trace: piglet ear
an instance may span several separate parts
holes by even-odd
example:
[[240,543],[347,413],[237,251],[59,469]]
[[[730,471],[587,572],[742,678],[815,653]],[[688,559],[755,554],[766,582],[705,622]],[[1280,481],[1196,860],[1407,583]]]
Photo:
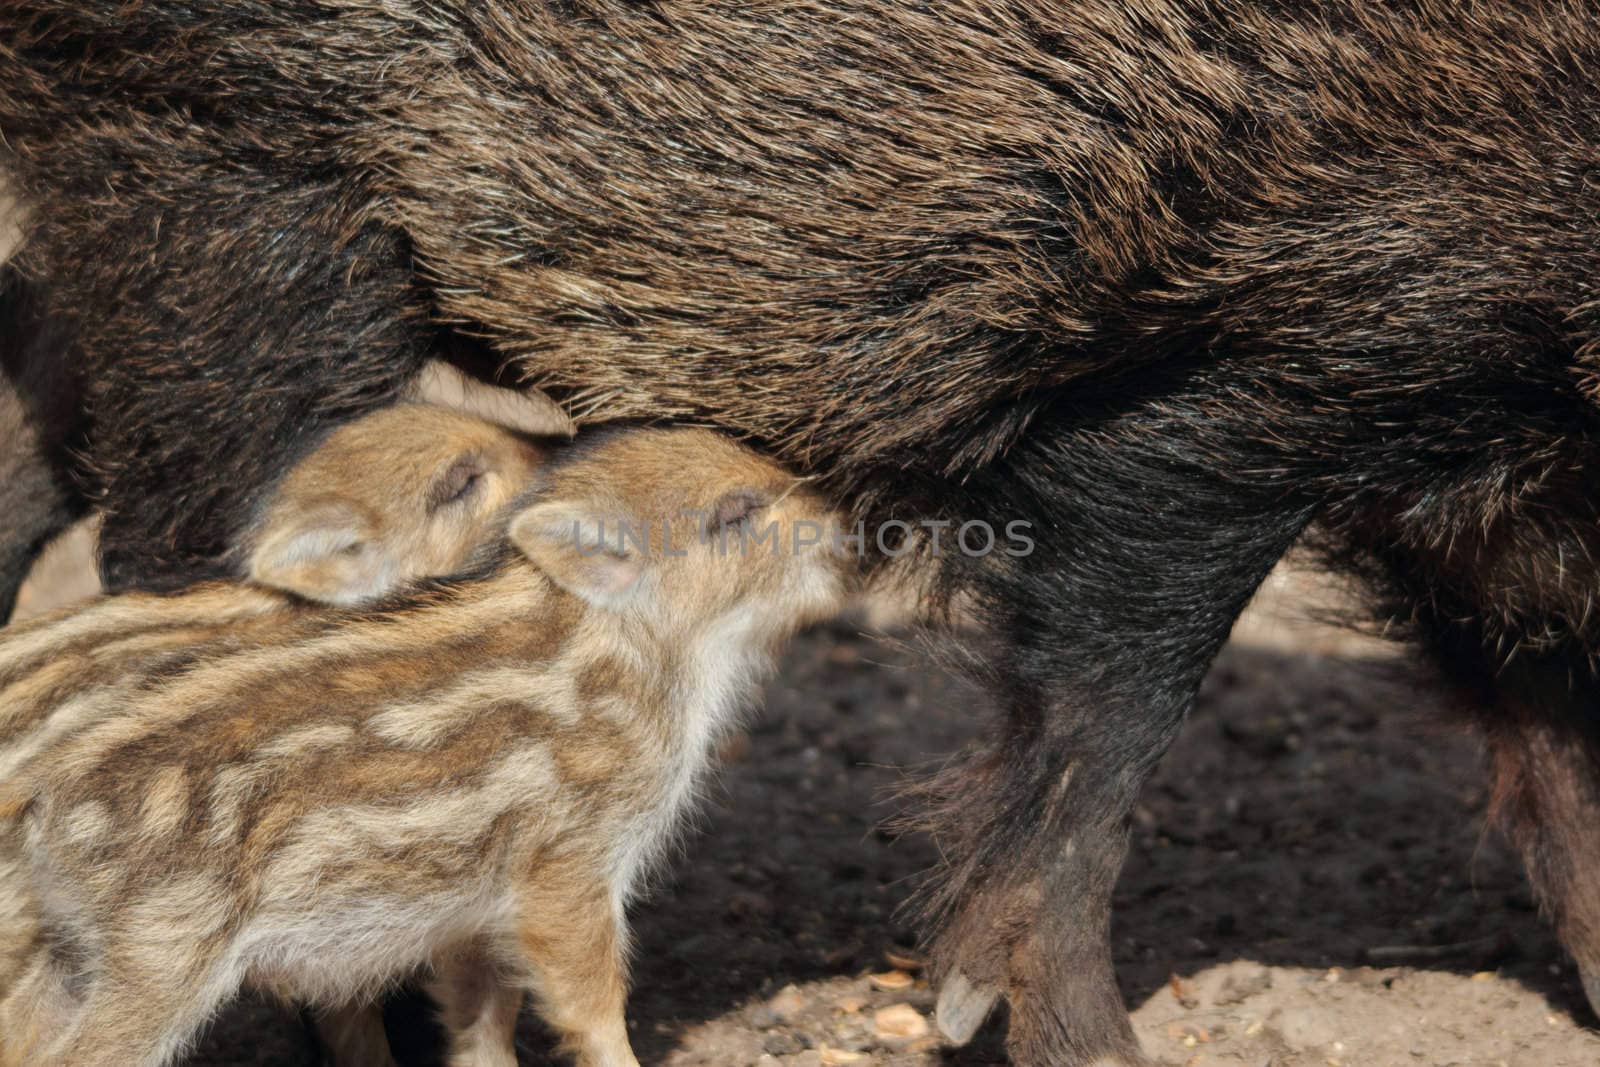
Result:
[[273,517],[255,540],[246,565],[246,574],[255,582],[325,604],[350,606],[378,599],[392,590],[393,579],[383,553],[372,541],[368,523],[357,510],[339,501],[326,501],[286,517]]
[[598,607],[614,611],[636,601],[647,562],[639,544],[623,534],[628,521],[614,516],[604,517],[564,502],[545,502],[528,507],[513,518],[509,532],[510,540],[546,575],[563,588]]

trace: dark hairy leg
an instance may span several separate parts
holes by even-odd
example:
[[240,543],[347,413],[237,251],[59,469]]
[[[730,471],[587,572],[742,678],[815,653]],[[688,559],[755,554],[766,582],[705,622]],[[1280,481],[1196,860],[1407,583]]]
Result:
[[1590,1006],[1600,1015],[1600,683],[1587,663],[1579,668],[1561,659],[1532,659],[1512,665],[1495,680],[1487,730],[1496,804],[1522,855],[1533,887],[1562,941],[1578,965]]
[[1003,644],[995,674],[1004,688],[1006,717],[989,751],[934,783],[933,831],[950,860],[949,880],[932,899],[941,921],[933,955],[943,981],[938,1014],[941,1028],[957,1040],[969,1038],[999,994],[1012,1005],[1009,1044],[1014,1062],[1032,1067],[1144,1063],[1117,989],[1110,955],[1110,901],[1127,846],[1127,819],[1140,787],[1176,734],[1205,673],[1243,605],[1310,518],[1313,503],[1276,478],[1258,474],[1247,411],[1236,405],[1233,423],[1209,415],[1203,386],[1192,395],[1058,411],[1009,457],[999,481],[972,490],[999,514],[980,516],[997,525],[1017,519],[1031,521],[1035,550],[1025,558],[992,557],[973,579]]
[[1589,498],[1596,450],[1576,434],[1562,454],[1542,466],[1535,481],[1512,496],[1485,521],[1478,515],[1431,515],[1430,530],[1421,530],[1414,511],[1380,528],[1386,536],[1365,550],[1380,565],[1379,588],[1394,598],[1385,612],[1410,626],[1459,693],[1463,707],[1484,736],[1491,784],[1491,814],[1518,847],[1539,900],[1580,969],[1589,1001],[1600,1012],[1600,705],[1600,613],[1593,609],[1600,590],[1600,512]]

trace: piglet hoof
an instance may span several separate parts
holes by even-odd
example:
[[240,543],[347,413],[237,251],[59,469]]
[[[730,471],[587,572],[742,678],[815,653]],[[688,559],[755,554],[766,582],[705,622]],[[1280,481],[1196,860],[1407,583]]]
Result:
[[998,987],[985,983],[973,983],[958,969],[950,972],[942,985],[936,1007],[936,1022],[941,1035],[957,1045],[965,1045],[970,1042],[990,1013],[1000,994]]
[[1596,1017],[1600,1019],[1600,971],[1580,967],[1580,972],[1585,993],[1592,1011]]

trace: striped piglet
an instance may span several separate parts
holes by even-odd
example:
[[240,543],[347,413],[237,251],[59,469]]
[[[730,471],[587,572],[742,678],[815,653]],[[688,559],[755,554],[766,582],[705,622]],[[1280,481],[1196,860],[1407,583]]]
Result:
[[365,1005],[391,983],[422,972],[442,1003],[455,1066],[512,1067],[511,1025],[526,991],[583,1067],[633,1066],[624,1020],[627,901],[676,834],[716,740],[754,693],[786,635],[838,607],[850,568],[822,500],[770,462],[708,431],[659,429],[603,434],[554,454],[532,495],[511,508],[506,543],[473,574],[362,612],[332,608],[245,587],[213,584],[173,598],[120,596],[16,630],[0,644],[0,924],[10,938],[0,970],[0,1064],[11,1067],[156,1067],[177,1057],[214,1010],[245,983],[349,1017],[349,1057],[389,1063],[379,1024]]

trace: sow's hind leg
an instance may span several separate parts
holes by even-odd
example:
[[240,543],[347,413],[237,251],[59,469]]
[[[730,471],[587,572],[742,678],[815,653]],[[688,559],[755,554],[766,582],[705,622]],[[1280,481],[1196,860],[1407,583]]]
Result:
[[[1035,547],[1027,557],[990,556],[971,575],[1004,646],[996,675],[1006,681],[1004,723],[987,753],[929,785],[936,802],[929,826],[949,860],[949,880],[932,898],[941,923],[932,955],[941,980],[938,1025],[952,1039],[968,1040],[1001,994],[1011,1002],[1009,1048],[1013,1061],[1028,1067],[1096,1067],[1144,1063],[1113,975],[1109,929],[1112,892],[1127,849],[1127,819],[1140,787],[1172,740],[1231,624],[1266,574],[1302,530],[1313,509],[1281,466],[1254,462],[1245,404],[1216,405],[1170,393],[1144,402],[1110,398],[1100,414],[1079,393],[1072,413],[1037,425],[986,483],[969,487],[991,525],[1029,520]],[[1215,412],[1232,408],[1240,421],[1229,426]]]
[[1397,596],[1390,613],[1417,625],[1418,635],[1445,672],[1485,737],[1491,781],[1491,812],[1517,844],[1538,897],[1579,968],[1590,1004],[1600,1015],[1600,602],[1600,506],[1592,491],[1600,469],[1600,450],[1574,437],[1564,464],[1542,467],[1536,482],[1510,499],[1496,498],[1494,508],[1474,507],[1471,486],[1439,496],[1450,503],[1429,511],[1405,507],[1388,525],[1366,524],[1381,540],[1356,543],[1380,564],[1385,591]]

